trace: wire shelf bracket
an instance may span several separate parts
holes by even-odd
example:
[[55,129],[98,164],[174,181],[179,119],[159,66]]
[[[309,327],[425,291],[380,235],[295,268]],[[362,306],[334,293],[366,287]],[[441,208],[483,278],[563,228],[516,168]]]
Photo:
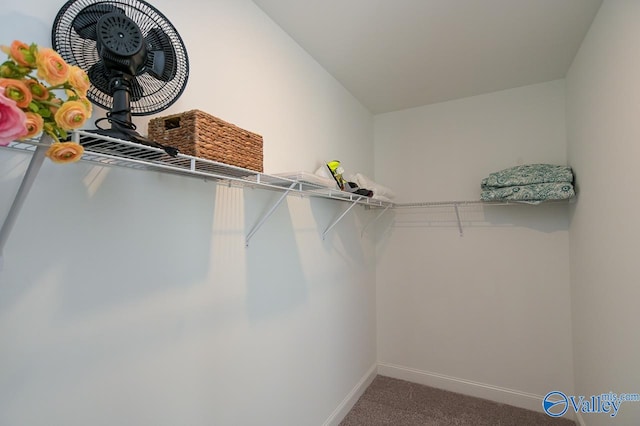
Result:
[[322,239],[325,240],[326,236],[332,228],[336,226],[347,214],[353,207],[358,204],[358,199],[353,201],[352,202],[349,206],[338,218],[333,221],[323,233],[322,235]]
[[298,183],[294,181],[281,195],[275,203],[271,207],[259,220],[249,233],[247,235],[245,243],[245,247],[249,247],[249,243],[251,239],[255,234],[282,203],[290,192],[291,192]]
[[368,222],[364,227],[361,232],[361,238],[365,236],[364,235],[367,229],[381,218],[387,211],[391,206],[386,206],[376,217]]
[[463,231],[463,229],[460,217],[459,206],[458,204],[454,204],[455,213],[456,215],[460,238],[464,236]]

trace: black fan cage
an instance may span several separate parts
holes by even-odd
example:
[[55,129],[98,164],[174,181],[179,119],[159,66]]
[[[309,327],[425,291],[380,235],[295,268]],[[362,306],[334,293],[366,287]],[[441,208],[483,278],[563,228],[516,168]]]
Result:
[[[160,31],[166,34],[173,48],[175,60],[175,75],[170,81],[162,81],[147,73],[135,76],[132,83],[130,107],[132,115],[137,116],[151,115],[166,109],[178,99],[185,89],[189,73],[189,66],[186,48],[176,29],[163,14],[151,5],[141,0],[111,0],[107,1],[91,0],[70,0],[59,11],[52,28],[52,41],[53,47],[67,63],[78,66],[88,72],[93,66],[100,67],[101,65],[95,41],[80,36],[73,27],[74,19],[86,8],[90,6],[102,5],[119,8],[138,25],[145,38]],[[87,95],[92,102],[108,110],[113,106],[113,97],[104,90],[105,84],[100,84],[103,88],[98,87],[92,83]]]

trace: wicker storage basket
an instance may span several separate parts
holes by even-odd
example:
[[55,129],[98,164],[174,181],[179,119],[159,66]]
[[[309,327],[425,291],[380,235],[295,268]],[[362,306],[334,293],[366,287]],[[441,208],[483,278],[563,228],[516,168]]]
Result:
[[148,125],[148,138],[157,142],[178,148],[181,153],[259,172],[263,172],[263,143],[262,136],[243,129],[199,110],[190,110],[182,113],[151,119]]

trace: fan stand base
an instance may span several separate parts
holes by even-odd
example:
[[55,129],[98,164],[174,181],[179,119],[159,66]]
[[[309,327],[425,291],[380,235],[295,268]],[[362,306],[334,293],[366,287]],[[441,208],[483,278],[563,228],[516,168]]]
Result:
[[[132,142],[144,145],[162,149],[169,155],[175,157],[178,152],[178,148],[163,145],[144,137],[133,130],[115,126],[110,129],[98,129],[86,130],[90,133],[94,133],[99,135]],[[87,143],[86,147],[92,143]]]

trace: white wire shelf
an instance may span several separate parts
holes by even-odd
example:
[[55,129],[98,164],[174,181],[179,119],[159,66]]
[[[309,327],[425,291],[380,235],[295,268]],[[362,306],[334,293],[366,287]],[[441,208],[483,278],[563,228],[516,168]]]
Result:
[[495,206],[514,205],[527,205],[534,206],[544,204],[558,203],[563,204],[575,202],[576,198],[574,195],[574,197],[565,199],[540,201],[541,202],[535,202],[515,200],[494,200],[490,201],[478,200],[439,201],[425,202],[401,203],[396,203],[392,206],[397,209],[427,208],[434,207],[460,207],[478,205],[491,205]]
[[[100,135],[85,131],[75,131],[72,138],[84,146],[85,151],[81,161],[112,167],[122,167],[160,172],[205,179],[225,184],[262,188],[296,193],[302,196],[326,198],[375,207],[389,207],[394,204],[335,189],[326,187],[309,182],[299,181],[246,169],[179,153],[176,157],[170,156],[162,149]],[[12,142],[5,148],[19,151],[34,152],[38,146],[49,146],[38,139]]]
[[[280,191],[282,195],[247,235],[246,244],[289,194],[295,194],[305,197],[331,199],[349,203],[348,207],[322,234],[322,238],[356,205],[388,209],[394,204],[360,195],[322,186],[314,183],[280,177],[179,153],[175,157],[167,154],[163,149],[117,139],[86,131],[75,131],[72,135],[73,140],[82,144],[85,150],[81,161],[107,167],[122,167],[199,178],[220,184]],[[7,217],[0,228],[0,254],[21,207],[42,164],[46,150],[50,144],[50,138],[45,138],[11,142],[5,149],[31,153],[32,158],[20,188]]]
[[[73,135],[74,140],[81,143],[86,149],[81,161],[107,166],[156,171],[172,174],[195,177],[233,185],[263,188],[296,193],[303,196],[326,198],[366,205],[372,207],[401,209],[477,205],[528,205],[533,204],[522,201],[498,201],[464,200],[399,203],[387,202],[300,180],[294,180],[182,154],[172,157],[167,154],[162,149],[121,140],[85,131],[75,131]],[[6,148],[19,151],[34,152],[38,146],[49,146],[36,139],[11,142]],[[545,201],[540,204],[573,202],[575,198],[565,200],[555,200]]]
[[[339,217],[332,222],[322,234],[323,238],[356,204],[383,210],[374,219],[365,225],[362,233],[389,209],[427,208],[450,206],[454,208],[461,236],[463,231],[458,208],[471,205],[526,205],[531,203],[519,201],[483,201],[479,200],[457,201],[442,201],[407,203],[394,203],[322,186],[312,182],[291,179],[246,169],[218,162],[178,153],[175,157],[167,154],[163,149],[117,139],[86,131],[75,131],[72,135],[74,141],[81,143],[85,149],[82,161],[102,166],[130,168],[198,178],[224,185],[267,189],[282,192],[281,196],[261,218],[247,236],[246,244],[289,194],[296,194],[304,197],[332,199],[345,202],[349,204]],[[44,159],[44,153],[51,143],[47,136],[43,138],[11,142],[5,149],[32,153],[32,159],[9,213],[0,230],[0,258],[3,247],[17,217],[17,213],[25,199]],[[544,204],[552,202],[571,202],[575,199],[567,200],[545,201]]]
[[478,200],[444,201],[425,202],[405,203],[396,203],[393,209],[414,209],[437,208],[453,208],[456,218],[458,230],[461,237],[464,235],[463,224],[460,213],[460,208],[471,206],[497,206],[514,205],[537,206],[543,204],[551,204],[556,203],[567,204],[575,201],[576,196],[570,198],[557,200],[549,200],[537,202],[533,202],[516,200],[494,200],[490,201]]

